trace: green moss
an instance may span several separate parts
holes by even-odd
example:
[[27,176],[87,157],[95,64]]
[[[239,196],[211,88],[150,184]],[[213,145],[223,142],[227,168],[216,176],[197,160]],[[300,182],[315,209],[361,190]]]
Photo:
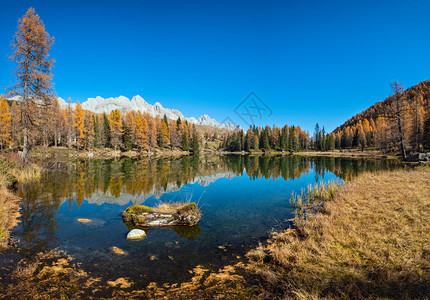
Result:
[[133,205],[129,207],[123,212],[123,217],[125,221],[132,221],[132,217],[134,214],[134,216],[142,214],[146,212],[148,212],[148,213],[153,211],[153,208],[147,206],[141,205]]
[[131,214],[141,214],[147,212],[149,212],[148,213],[153,211],[153,208],[147,206],[141,205],[135,205],[128,207],[124,212],[124,214],[130,215]]
[[134,221],[137,223],[143,224],[144,222],[145,224],[146,218],[147,217],[140,215],[137,216],[136,215]]

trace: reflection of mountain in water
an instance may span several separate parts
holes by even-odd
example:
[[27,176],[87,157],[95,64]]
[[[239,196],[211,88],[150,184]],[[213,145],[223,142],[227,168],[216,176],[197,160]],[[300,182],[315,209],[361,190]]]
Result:
[[[109,203],[121,205],[127,205],[130,201],[134,204],[141,204],[147,199],[153,196],[157,199],[160,199],[163,194],[173,192],[179,191],[183,186],[179,186],[173,183],[168,183],[166,187],[161,190],[157,190],[155,186],[153,187],[151,191],[140,194],[134,195],[123,192],[118,196],[112,195],[108,190],[105,194],[101,191],[97,191],[90,197],[85,199],[90,203],[92,203],[100,205],[104,203]],[[234,178],[235,176],[233,172],[226,172],[228,173],[223,173],[204,176],[197,177],[187,183],[190,184],[198,184],[205,187],[216,181],[221,178],[230,179]]]

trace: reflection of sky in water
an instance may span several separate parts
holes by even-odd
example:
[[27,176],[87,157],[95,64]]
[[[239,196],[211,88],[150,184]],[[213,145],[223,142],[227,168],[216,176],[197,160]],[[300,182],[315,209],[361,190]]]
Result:
[[[160,202],[178,201],[188,199],[199,203],[204,215],[196,228],[182,228],[176,232],[171,229],[150,229],[146,238],[138,242],[126,240],[128,229],[122,220],[121,214],[132,202],[136,202],[136,196],[121,192],[119,204],[111,203],[95,204],[84,200],[79,208],[75,200],[64,200],[55,215],[56,227],[54,231],[56,239],[51,245],[63,250],[84,263],[84,268],[112,278],[122,276],[134,278],[142,278],[146,281],[174,281],[189,276],[187,271],[198,264],[216,267],[226,263],[237,255],[244,254],[250,245],[254,245],[268,237],[268,231],[289,226],[287,219],[293,217],[289,202],[291,194],[320,180],[327,181],[339,178],[331,172],[325,172],[323,176],[312,168],[293,179],[275,178],[263,178],[250,179],[247,173],[228,179],[221,176],[205,187],[197,183],[184,185],[179,191],[167,192],[163,193],[143,199],[145,205],[152,206]],[[113,246],[119,247],[129,253],[126,258],[113,255],[108,248]],[[76,218],[88,218],[96,222],[86,224],[78,223]],[[24,228],[19,228],[16,233],[24,237],[30,232]],[[225,250],[217,247],[226,246]]]

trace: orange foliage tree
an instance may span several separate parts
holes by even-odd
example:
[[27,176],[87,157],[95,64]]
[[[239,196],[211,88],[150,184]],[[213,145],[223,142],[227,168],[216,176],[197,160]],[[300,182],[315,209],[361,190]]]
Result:
[[75,119],[74,126],[76,133],[77,142],[78,144],[78,148],[86,146],[85,145],[85,130],[84,117],[84,113],[81,105],[78,101],[76,106],[75,113]]
[[2,94],[0,97],[0,149],[2,149],[6,146],[11,143],[11,115],[9,111],[9,106],[4,96]]
[[115,151],[119,147],[121,143],[121,139],[123,132],[123,127],[121,118],[121,114],[119,110],[115,109],[109,114],[109,118],[111,133],[111,142],[114,147]]
[[52,100],[52,80],[51,68],[53,64],[53,60],[49,58],[49,52],[54,40],[45,30],[45,26],[33,8],[30,8],[19,22],[17,31],[14,38],[12,45],[14,52],[11,58],[19,66],[15,73],[17,77],[17,84],[11,88],[11,95],[17,95],[21,96],[22,119],[23,135],[23,153],[22,158],[24,162],[28,162],[28,157],[30,126],[36,124],[35,120],[35,116],[38,111],[36,108],[50,105]]

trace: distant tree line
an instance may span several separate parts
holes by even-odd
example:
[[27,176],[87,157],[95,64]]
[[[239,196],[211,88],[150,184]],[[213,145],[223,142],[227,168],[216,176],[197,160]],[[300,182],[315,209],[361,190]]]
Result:
[[272,128],[268,126],[264,127],[264,128],[253,125],[245,132],[242,130],[238,130],[231,133],[227,137],[223,142],[223,148],[226,150],[235,152],[240,151],[250,152],[252,150],[257,150],[268,151],[272,150],[277,151],[300,151],[309,149],[309,133],[304,132],[299,126],[290,126],[286,125],[281,128],[274,125]]

